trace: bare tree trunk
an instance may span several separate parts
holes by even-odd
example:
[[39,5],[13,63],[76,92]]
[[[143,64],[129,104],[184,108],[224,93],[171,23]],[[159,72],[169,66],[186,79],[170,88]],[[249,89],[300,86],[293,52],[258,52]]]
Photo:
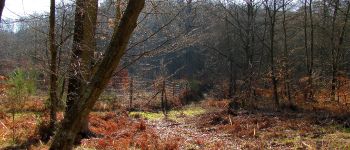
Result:
[[166,90],[166,83],[165,78],[161,79],[163,80],[162,82],[162,86],[161,99],[162,111],[166,119],[167,117],[167,105]]
[[322,3],[323,11],[322,22],[322,26],[325,26],[326,24],[327,13],[328,11],[327,12],[328,6],[326,5],[326,1],[328,0],[323,0]]
[[285,80],[284,84],[286,92],[285,94],[287,98],[290,105],[292,104],[290,89],[290,82],[289,65],[289,57],[287,41],[287,35],[286,18],[286,9],[287,5],[285,1],[286,0],[283,0],[283,8],[282,6],[283,12],[283,23],[282,21],[283,26],[284,42],[283,40],[284,54],[284,62],[283,66],[285,75],[284,76]]
[[[85,12],[84,19],[84,25],[83,40],[82,44],[83,48],[82,58],[83,64],[82,62],[83,72],[83,78],[84,80],[82,85],[80,86],[85,86],[88,80],[89,81],[91,77],[91,71],[95,63],[94,56],[94,52],[96,49],[96,43],[95,36],[97,20],[98,2],[98,0],[85,0],[85,4],[84,8]],[[91,136],[92,134],[88,127],[88,117],[86,117],[83,121],[83,126],[80,132],[80,133],[83,138]]]
[[[344,39],[347,25],[350,12],[350,2],[347,2],[347,10],[345,14],[343,25],[341,29],[339,37],[337,42],[335,42],[335,37],[332,38],[332,39],[334,46],[333,45],[334,49],[332,51],[332,83],[331,100],[334,101],[336,97],[337,83],[338,82],[337,77],[339,69],[339,65],[341,60],[342,54],[341,50],[344,42]],[[335,7],[333,23],[333,30],[332,32],[334,37],[335,29],[334,29],[335,27],[337,14],[336,10],[338,9],[339,5],[339,1],[337,1]],[[338,96],[338,102],[339,100],[339,94]]]
[[0,0],[0,23],[2,18],[2,14],[5,4],[5,0]]
[[[61,69],[62,63],[62,56],[63,44],[64,44],[66,39],[65,39],[64,35],[65,31],[64,30],[66,26],[66,14],[67,16],[66,10],[63,10],[62,14],[60,30],[60,36],[59,45],[56,46],[60,48],[56,50],[58,54],[57,70],[58,75]],[[62,100],[62,99],[64,95],[66,84],[66,75],[65,73],[60,77],[63,79],[60,91],[58,93],[58,100]],[[63,3],[62,1],[63,7],[65,7],[64,1]]]
[[229,95],[228,96],[231,100],[233,98],[234,94],[233,92],[234,88],[233,89],[234,85],[233,70],[233,61],[231,60],[232,58],[232,56],[230,56],[230,61],[229,59],[230,67],[230,74],[229,83],[230,81],[229,86]]
[[310,101],[314,101],[314,96],[313,79],[313,74],[314,56],[314,26],[313,19],[312,2],[314,1],[310,0],[309,3],[310,3],[309,6],[310,24],[310,56],[309,62],[310,61],[308,72],[309,80],[309,97]]
[[[307,30],[308,24],[308,13],[307,4],[308,0],[304,0],[304,43],[305,55],[307,75],[310,75],[308,74],[310,69],[308,68],[310,68],[309,64],[310,64],[309,56],[308,39],[308,34]],[[308,98],[310,93],[310,87],[305,87],[307,88],[302,90],[306,90],[304,94],[304,97],[305,101],[309,99]],[[307,80],[310,81],[310,79]]]
[[276,18],[277,8],[277,4],[276,0],[273,0],[273,7],[272,11],[269,5],[268,7],[268,0],[266,0],[266,6],[267,12],[269,16],[270,22],[270,43],[269,47],[270,53],[270,60],[271,78],[273,86],[273,98],[275,102],[275,105],[278,109],[279,105],[279,100],[277,82],[276,73],[275,73],[274,50],[275,30]]
[[185,29],[187,33],[190,32],[193,27],[192,28],[193,17],[191,16],[192,10],[192,0],[186,0],[187,4],[185,5],[187,5],[185,10],[185,14],[187,18],[185,20]]
[[[68,91],[67,100],[67,112],[75,101],[79,101],[80,96],[82,91],[81,90],[86,84],[90,79],[90,71],[93,67],[93,54],[96,48],[95,36],[97,16],[98,0],[84,0],[86,1],[77,0],[76,3],[75,26],[73,44],[73,54],[71,62],[71,69],[69,77]],[[82,120],[83,124],[80,133],[81,136],[77,140],[81,138],[87,137],[91,135],[91,133],[88,127],[88,116]]]
[[335,27],[336,29],[336,22],[338,14],[339,2],[339,0],[336,0],[335,2],[335,6],[333,14],[332,23],[332,33],[331,37],[332,47],[331,55],[332,59],[332,71],[331,88],[331,101],[335,101],[336,97],[336,87],[337,79],[336,79],[338,67],[337,64],[336,50],[337,51],[335,38],[336,34]]
[[254,35],[255,29],[254,25],[255,21],[254,6],[254,0],[250,0],[248,1],[247,2],[247,22],[248,20],[246,31],[247,36],[246,51],[247,67],[248,71],[249,93],[249,99],[252,99],[253,96],[255,100],[255,86],[253,85],[254,79],[253,69],[254,65],[253,59],[254,53],[254,48],[255,40]]
[[57,85],[57,78],[58,80],[57,73],[57,48],[55,38],[55,0],[51,0],[50,3],[50,11],[49,22],[50,26],[49,33],[49,39],[51,56],[50,63],[50,110],[50,128],[52,132],[52,134],[55,128],[55,124],[57,120],[56,111],[57,113],[57,104],[58,100],[57,93],[58,86]]
[[230,100],[233,96],[233,62],[231,47],[232,49],[230,42],[231,44],[231,39],[229,33],[228,22],[228,18],[226,13],[225,20],[225,24],[226,36],[228,48],[230,54],[229,55],[227,59],[228,59],[229,63],[230,70],[229,75],[229,85],[228,98],[230,98]]
[[[68,82],[68,89],[66,106],[66,113],[65,111],[66,115],[72,107],[73,104],[77,101],[79,101],[79,98],[81,90],[83,83],[83,76],[81,72],[82,70],[80,66],[81,62],[81,56],[83,52],[82,46],[84,27],[84,4],[84,0],[76,0],[75,21],[73,40],[72,53],[70,65],[69,69]],[[87,121],[84,117],[84,120],[81,120],[83,126],[76,130],[80,131],[79,134],[80,136],[82,128],[86,129],[84,128],[88,127]],[[81,136],[74,140],[79,142],[81,138]]]
[[137,25],[137,19],[140,13],[144,6],[145,2],[144,0],[130,0],[127,7],[119,25],[120,26],[116,26],[110,43],[103,59],[90,81],[82,90],[82,94],[78,101],[74,101],[70,108],[66,114],[56,135],[53,140],[50,150],[68,150],[72,149],[75,138],[77,134],[80,130],[82,126],[82,120],[87,117],[95,103],[115,71],[124,53],[127,46],[132,33]]
[[134,90],[133,83],[133,77],[131,77],[129,89],[129,110],[132,111],[133,109],[133,88]]
[[172,84],[172,99],[175,99],[175,81],[173,81]]
[[0,22],[1,24],[2,17],[2,13],[5,6],[5,0],[0,0]]
[[82,78],[81,75],[80,71],[78,67],[80,63],[79,62],[81,55],[82,52],[81,45],[83,38],[83,22],[84,0],[76,0],[75,20],[74,33],[73,39],[72,54],[69,71],[68,88],[67,100],[66,105],[67,105],[66,112],[67,113],[73,104],[75,100],[79,99],[79,92],[82,84],[80,80]]

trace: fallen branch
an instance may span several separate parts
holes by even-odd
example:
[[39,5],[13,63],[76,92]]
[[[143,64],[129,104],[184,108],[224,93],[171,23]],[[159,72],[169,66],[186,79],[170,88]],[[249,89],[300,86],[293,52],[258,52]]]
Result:
[[2,125],[6,128],[4,129],[8,129],[8,127],[1,121],[0,120],[1,125]]

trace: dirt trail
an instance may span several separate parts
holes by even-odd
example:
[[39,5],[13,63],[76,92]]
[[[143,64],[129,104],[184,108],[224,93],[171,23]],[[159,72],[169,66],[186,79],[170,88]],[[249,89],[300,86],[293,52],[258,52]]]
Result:
[[187,117],[185,122],[177,122],[169,120],[165,120],[148,121],[149,126],[153,127],[162,140],[178,140],[180,150],[181,149],[187,149],[185,150],[192,149],[194,150],[199,149],[221,149],[223,150],[242,149],[238,146],[233,138],[226,134],[218,133],[213,130],[208,129],[207,131],[201,130],[195,127],[195,121],[191,121],[191,117]]

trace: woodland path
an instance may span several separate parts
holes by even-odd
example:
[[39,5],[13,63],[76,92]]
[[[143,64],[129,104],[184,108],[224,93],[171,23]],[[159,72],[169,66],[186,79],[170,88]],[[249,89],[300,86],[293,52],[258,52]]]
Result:
[[173,142],[179,142],[179,148],[188,150],[189,149],[195,150],[204,149],[220,149],[224,150],[233,149],[242,149],[236,143],[234,139],[229,134],[217,133],[214,129],[208,128],[200,129],[196,127],[195,118],[186,116],[184,121],[177,122],[170,120],[164,120],[166,119],[149,121],[148,120],[147,124],[156,130],[157,135],[159,135],[161,140],[178,140]]

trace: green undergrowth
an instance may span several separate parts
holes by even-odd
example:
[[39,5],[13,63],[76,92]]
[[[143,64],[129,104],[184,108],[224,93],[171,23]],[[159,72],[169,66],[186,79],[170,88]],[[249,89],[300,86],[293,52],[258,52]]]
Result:
[[[179,122],[183,122],[186,117],[193,117],[206,113],[206,110],[201,107],[193,106],[189,106],[184,108],[176,110],[171,110],[168,114],[168,119]],[[137,112],[130,112],[129,115],[133,117],[141,117],[148,120],[160,120],[165,118],[164,114],[161,112],[143,112],[139,111]]]
[[341,126],[337,127],[343,132],[348,133],[350,134],[350,128]]

